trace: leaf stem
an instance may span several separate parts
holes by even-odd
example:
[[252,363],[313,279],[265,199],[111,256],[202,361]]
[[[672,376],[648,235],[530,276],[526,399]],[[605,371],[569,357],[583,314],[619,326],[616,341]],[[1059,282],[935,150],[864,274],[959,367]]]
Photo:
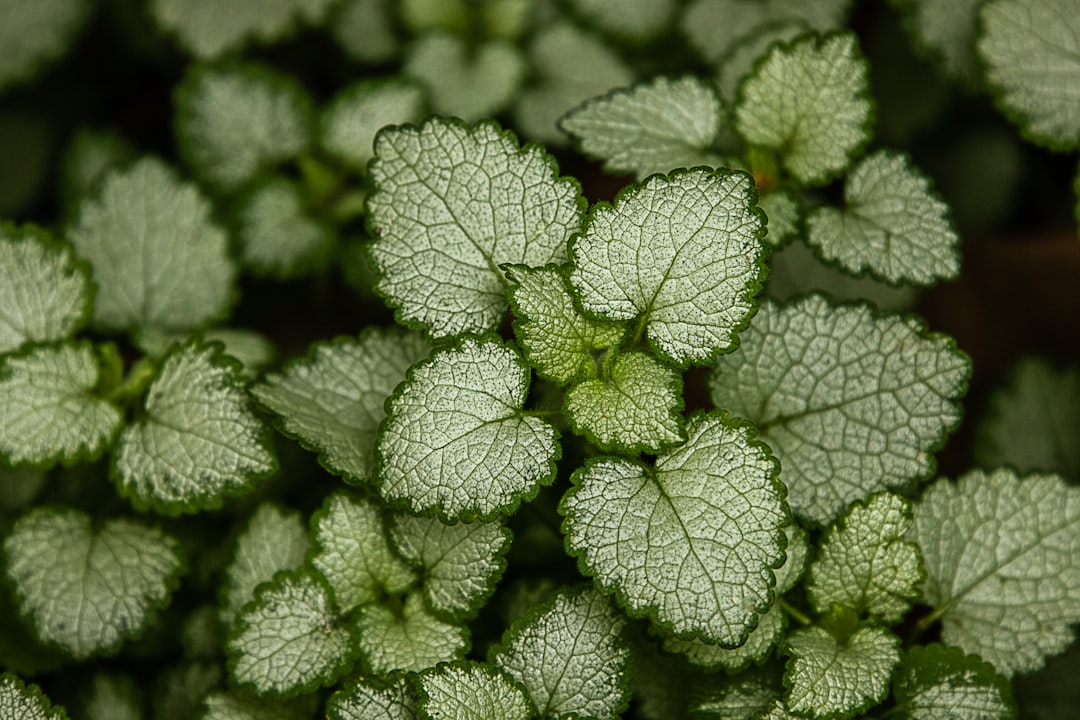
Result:
[[778,597],[777,600],[778,605],[790,616],[802,625],[807,626],[813,624],[813,620],[807,615],[786,601],[782,597]]

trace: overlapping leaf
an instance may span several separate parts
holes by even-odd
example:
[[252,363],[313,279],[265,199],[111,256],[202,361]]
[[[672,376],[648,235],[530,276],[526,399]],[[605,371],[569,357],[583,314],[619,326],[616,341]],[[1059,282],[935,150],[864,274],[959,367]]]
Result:
[[418,672],[441,663],[462,659],[469,646],[469,635],[466,627],[441,621],[427,610],[420,592],[412,592],[406,596],[400,607],[392,608],[376,603],[365,605],[356,612],[356,624],[358,642],[365,665],[372,674],[385,674],[396,670]]

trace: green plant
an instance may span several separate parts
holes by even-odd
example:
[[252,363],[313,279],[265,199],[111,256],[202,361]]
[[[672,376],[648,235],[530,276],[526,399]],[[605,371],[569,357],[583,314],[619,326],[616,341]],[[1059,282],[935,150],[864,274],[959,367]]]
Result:
[[[1056,716],[1073,701],[1032,701],[1046,660],[1069,649],[1080,614],[1077,371],[1031,358],[975,406],[974,453],[953,441],[978,364],[909,308],[916,291],[961,278],[960,236],[985,217],[954,212],[919,161],[918,118],[899,122],[875,96],[873,31],[847,29],[848,2],[782,3],[733,0],[603,3],[282,0],[259,9],[155,0],[138,16],[118,0],[108,19],[157,24],[198,61],[167,59],[175,139],[151,151],[123,134],[73,125],[52,210],[27,211],[0,225],[0,667],[0,718],[101,718],[783,718]],[[1080,23],[1059,0],[988,0],[941,14],[935,2],[900,1],[865,12],[862,24],[894,30],[902,17],[919,53],[943,55],[942,75],[989,91],[1025,137],[1061,151],[1080,147],[1080,113],[1052,84],[1079,78]],[[25,44],[0,69],[0,85],[28,82],[94,14],[78,0],[55,0],[32,18],[24,4],[0,0],[0,29],[48,22],[55,41]],[[297,80],[332,36],[345,57],[380,68],[346,83],[333,73]],[[1063,74],[1029,78],[1016,57],[1035,58]],[[1050,19],[1060,34],[1049,47],[1031,33]],[[941,452],[959,478],[935,478]],[[50,86],[48,74],[13,97]]]

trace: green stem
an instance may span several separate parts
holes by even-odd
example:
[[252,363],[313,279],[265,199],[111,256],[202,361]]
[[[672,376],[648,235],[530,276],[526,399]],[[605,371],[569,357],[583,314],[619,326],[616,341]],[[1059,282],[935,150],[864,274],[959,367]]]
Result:
[[782,597],[778,597],[777,600],[778,605],[790,616],[802,625],[807,626],[813,624],[813,620],[807,615],[786,601]]

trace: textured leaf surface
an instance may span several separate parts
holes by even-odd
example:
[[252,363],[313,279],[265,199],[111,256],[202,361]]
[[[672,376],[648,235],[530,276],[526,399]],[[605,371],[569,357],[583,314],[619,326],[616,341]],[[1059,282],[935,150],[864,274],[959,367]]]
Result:
[[748,143],[778,151],[786,170],[799,182],[809,185],[822,184],[845,169],[856,151],[869,139],[872,109],[868,94],[867,65],[859,53],[854,35],[833,35],[825,38],[807,37],[786,46],[776,46],[741,85],[739,101],[735,111],[736,128]]
[[0,675],[0,718],[7,720],[67,720],[67,715],[60,707],[53,707],[37,685],[26,685],[16,674],[5,672]]
[[374,156],[373,143],[377,133],[383,126],[419,121],[426,106],[423,90],[418,84],[404,79],[395,79],[381,82],[360,82],[339,93],[323,112],[320,122],[320,146],[339,160],[360,171],[366,171],[367,163]]
[[99,196],[83,202],[79,223],[67,234],[80,256],[90,262],[97,287],[93,316],[94,323],[107,330],[135,329],[182,330],[198,327],[224,315],[232,301],[235,269],[228,255],[226,234],[211,222],[211,206],[192,184],[182,181],[173,170],[156,158],[145,158],[126,168],[106,176]]
[[436,352],[431,359],[411,369],[407,380],[388,402],[388,415],[381,428],[377,449],[380,462],[381,493],[384,499],[406,504],[414,512],[436,510],[447,519],[489,518],[514,509],[522,499],[534,496],[539,485],[551,482],[560,450],[554,428],[542,420],[522,414],[530,373],[513,350],[494,341],[467,338],[450,349]]
[[1010,720],[1016,716],[1011,687],[1007,680],[996,672],[992,666],[973,655],[966,655],[958,649],[935,644],[927,646],[915,646],[906,654],[893,681],[893,692],[899,716],[916,720],[943,720],[947,718],[978,718],[986,720]]
[[442,666],[420,674],[417,681],[421,694],[420,708],[423,717],[433,720],[528,720],[532,715],[528,701],[521,687],[513,683],[506,675],[491,667],[477,663],[462,663]]
[[620,194],[613,206],[601,205],[592,211],[583,234],[572,241],[571,254],[574,265],[570,278],[587,312],[614,320],[637,319],[651,341],[667,357],[681,365],[703,361],[737,346],[736,333],[745,326],[755,307],[753,300],[764,277],[763,220],[755,205],[756,195],[752,178],[744,173],[698,169],[654,177]]
[[368,197],[369,226],[377,237],[370,252],[381,277],[378,286],[403,322],[423,325],[434,337],[496,329],[507,309],[505,282],[499,264],[518,263],[535,266],[563,259],[567,238],[581,227],[580,187],[573,180],[557,178],[554,160],[536,145],[521,149],[511,137],[488,122],[470,128],[449,120],[434,118],[419,127],[395,127],[379,134],[375,142],[376,157],[369,169],[377,190]]
[[149,4],[150,12],[160,26],[176,35],[181,45],[197,57],[204,58],[216,57],[243,45],[252,38],[265,42],[276,39],[288,33],[300,18],[311,23],[321,19],[333,0],[275,0],[255,4],[239,3],[222,3],[217,0],[152,0]]
[[634,453],[638,451],[655,452],[685,439],[681,426],[682,392],[682,379],[679,373],[645,353],[632,352],[618,355],[607,370],[607,379],[586,380],[570,388],[565,395],[565,414],[575,431],[586,436],[600,448]]
[[971,364],[948,337],[929,333],[917,320],[894,315],[876,315],[867,305],[832,306],[823,296],[810,295],[785,306],[765,302],[748,331],[743,333],[741,351],[723,358],[715,367],[710,381],[713,403],[756,424],[764,440],[780,460],[792,510],[818,523],[827,523],[849,504],[882,489],[901,487],[934,471],[930,453],[959,421],[961,410],[957,400],[964,394]]
[[658,457],[654,468],[616,458],[595,459],[573,475],[574,486],[561,504],[568,548],[579,557],[583,570],[595,576],[601,586],[615,593],[633,615],[648,615],[680,636],[694,636],[731,647],[741,644],[773,600],[774,576],[772,569],[782,564],[787,510],[782,486],[776,479],[777,465],[764,446],[753,440],[751,427],[733,422],[721,413],[695,415],[687,424],[687,443]]
[[256,478],[270,474],[277,466],[263,423],[252,413],[235,364],[221,353],[221,345],[189,344],[168,356],[148,391],[141,420],[125,428],[118,441],[112,471],[122,493],[130,498],[135,506],[175,514],[220,506],[225,495],[236,495],[252,490]]
[[1060,653],[1076,638],[1070,625],[1080,621],[1080,491],[1054,475],[1030,475],[1021,479],[1011,470],[1003,469],[990,474],[973,470],[954,483],[938,480],[916,505],[912,538],[923,551],[926,570],[925,598],[942,622],[942,641],[983,657],[1006,676],[1042,667],[1045,656]]
[[261,404],[279,416],[279,425],[286,434],[298,438],[303,446],[319,452],[319,460],[327,469],[353,483],[361,483],[371,478],[374,468],[374,448],[379,424],[385,416],[384,403],[393,390],[404,378],[407,368],[427,355],[430,348],[418,334],[392,329],[371,328],[362,333],[358,340],[346,339],[314,344],[307,357],[289,363],[280,374],[271,374],[252,388],[252,393]]
[[524,686],[540,718],[587,717],[603,720],[618,717],[629,700],[627,669],[629,650],[622,637],[624,622],[616,616],[608,600],[591,589],[582,591],[564,590],[511,625],[503,637],[502,643],[489,653],[490,661]]
[[284,178],[276,177],[259,185],[243,198],[237,211],[237,235],[240,241],[242,261],[254,274],[284,279],[300,276],[323,264],[332,248],[334,238],[330,229],[305,213],[303,191],[300,185]]
[[0,357],[0,454],[13,464],[47,465],[59,461],[69,465],[82,460],[97,457],[110,442],[120,428],[122,417],[118,409],[111,404],[94,396],[93,391],[99,380],[99,366],[92,347],[87,343],[34,347],[21,354]]
[[397,670],[418,672],[443,662],[461,659],[469,646],[468,630],[462,626],[443,622],[427,611],[421,593],[413,592],[407,596],[398,612],[376,603],[363,606],[356,615],[356,624],[362,657],[371,673],[382,674]]
[[414,78],[423,84],[431,100],[433,110],[439,114],[460,117],[470,122],[496,115],[510,104],[527,74],[528,68],[520,48],[508,42],[490,41],[471,46],[457,36],[441,33],[428,33],[417,39],[409,48],[403,69],[405,76]]
[[928,286],[940,280],[955,278],[960,272],[959,239],[951,223],[948,206],[931,190],[928,178],[912,166],[906,157],[886,151],[880,151],[862,160],[849,175],[845,184],[845,206],[843,210],[824,207],[813,212],[808,219],[808,242],[815,247],[825,260],[835,262],[853,274],[868,271],[876,277],[894,284],[903,282]]
[[353,630],[341,621],[333,606],[329,589],[310,572],[280,573],[272,583],[260,587],[253,602],[245,606],[237,618],[236,627],[226,646],[231,674],[234,680],[258,693],[284,697],[300,694],[334,682],[348,666],[354,654]]
[[21,613],[29,617],[40,641],[61,647],[78,661],[95,654],[113,652],[125,640],[137,635],[148,623],[155,608],[166,605],[183,566],[174,538],[156,529],[123,519],[95,523],[89,515],[70,509],[39,508],[19,519],[4,542],[8,576],[13,584]]
[[476,611],[492,592],[506,565],[503,556],[510,544],[511,532],[499,522],[458,523],[450,526],[438,519],[398,514],[390,527],[391,540],[401,556],[423,573],[423,591],[428,607],[435,613],[449,619],[465,617]]
[[4,48],[3,56],[0,60],[0,91],[17,82],[33,76],[40,66],[63,55],[73,44],[73,36],[82,26],[93,8],[92,4],[81,0],[40,0],[36,2],[16,1],[3,2],[0,6],[0,47]]
[[330,720],[417,720],[418,716],[411,686],[406,676],[398,675],[389,680],[364,677],[352,683],[344,689],[334,694],[327,703],[327,714]]
[[888,690],[890,676],[899,659],[899,640],[886,630],[870,627],[859,629],[844,643],[840,643],[823,628],[811,627],[792,634],[787,638],[785,651],[790,657],[786,667],[785,679],[787,708],[794,713],[820,718],[851,717],[883,700]]
[[892,494],[878,494],[863,503],[853,505],[826,534],[817,558],[810,567],[807,589],[811,601],[820,614],[825,614],[834,603],[876,616],[887,623],[894,623],[900,620],[913,602],[920,598],[919,586],[924,577],[919,549],[916,545],[903,539],[912,524],[911,505],[905,500]]
[[724,123],[724,110],[715,90],[702,79],[688,75],[675,79],[661,76],[647,83],[614,91],[602,97],[595,98],[572,110],[560,120],[559,127],[575,140],[581,152],[604,162],[604,169],[610,173],[636,175],[640,180],[656,172],[668,172],[679,167],[714,166],[722,164],[721,158],[712,148]]
[[985,62],[987,82],[995,89],[999,107],[1020,126],[1021,132],[1031,140],[1053,148],[1080,148],[1080,95],[1075,89],[1080,82],[1080,14],[1071,0],[993,0],[980,7],[981,32],[977,48]]
[[58,341],[69,337],[84,323],[90,313],[92,292],[87,269],[77,261],[70,247],[53,242],[48,234],[30,227],[17,227],[0,223],[0,354],[18,350],[24,343]]

